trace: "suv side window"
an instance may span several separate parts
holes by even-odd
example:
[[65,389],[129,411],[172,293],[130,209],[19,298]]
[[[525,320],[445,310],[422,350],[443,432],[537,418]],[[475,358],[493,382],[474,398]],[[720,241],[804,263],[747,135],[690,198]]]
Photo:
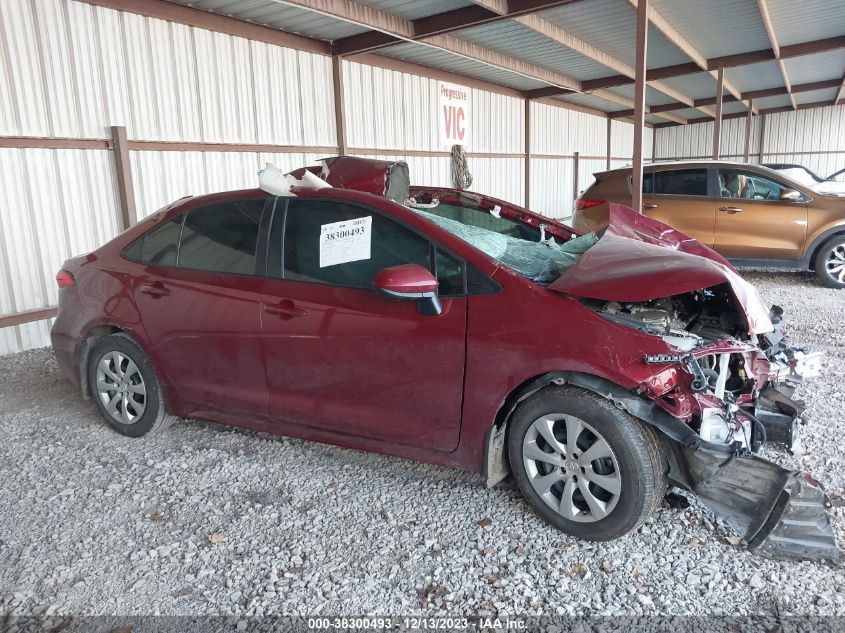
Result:
[[753,172],[730,169],[718,169],[719,197],[726,198],[738,198],[775,201],[780,200],[782,192],[789,188],[785,185]]
[[261,215],[265,200],[263,198],[223,203],[190,209],[186,214],[182,231],[178,256],[178,267],[214,272],[241,274],[255,274],[256,251]]
[[[285,279],[320,283],[353,288],[370,289],[373,278],[381,269],[396,265],[414,263],[433,271],[432,260],[433,255],[437,263],[437,276],[440,283],[439,294],[443,296],[463,294],[463,264],[455,258],[437,249],[425,238],[385,216],[362,207],[329,201],[301,199],[291,199],[288,203],[284,232],[283,257],[283,275]],[[320,266],[320,237],[323,226],[342,221],[371,218],[369,256],[341,263]]]
[[644,176],[643,183],[643,192],[649,194],[662,194],[707,197],[707,169],[680,169],[676,170],[656,171]]

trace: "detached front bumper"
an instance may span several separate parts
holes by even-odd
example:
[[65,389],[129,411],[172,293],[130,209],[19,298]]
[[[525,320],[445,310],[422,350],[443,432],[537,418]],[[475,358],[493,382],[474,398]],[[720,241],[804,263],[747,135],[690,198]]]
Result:
[[[675,485],[690,491],[728,523],[755,552],[768,557],[835,561],[842,560],[828,512],[831,505],[821,484],[807,473],[787,469],[752,454],[765,442],[777,443],[792,451],[798,450],[798,429],[807,419],[805,403],[792,398],[796,390],[805,380],[820,376],[822,354],[792,347],[778,328],[768,335],[757,350],[717,344],[694,350],[683,358],[682,364],[689,378],[690,390],[684,395],[701,406],[701,418],[692,417],[685,420],[690,437],[674,438],[670,479]],[[705,410],[738,429],[750,429],[750,439],[747,432],[732,434],[717,440],[704,429]],[[652,380],[640,390],[649,393],[656,404],[654,386],[661,384]],[[718,364],[707,364],[705,354],[719,354]],[[734,381],[735,390],[731,392],[724,388],[737,375],[747,382]],[[646,357],[646,363],[664,361],[662,357]],[[674,397],[673,402],[683,402],[682,398]]]
[[769,557],[814,560],[840,561],[843,555],[837,546],[828,511],[831,505],[820,484],[807,473],[788,470],[754,455],[739,456],[725,453],[719,445],[702,445],[697,450],[676,445],[670,477],[674,483],[695,493],[700,500],[722,517],[739,534],[752,550]]

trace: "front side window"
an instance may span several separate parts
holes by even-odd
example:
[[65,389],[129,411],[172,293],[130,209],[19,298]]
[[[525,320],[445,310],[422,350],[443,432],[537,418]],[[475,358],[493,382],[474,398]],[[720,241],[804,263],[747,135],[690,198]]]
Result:
[[187,212],[181,236],[178,258],[178,267],[214,272],[241,274],[254,274],[257,240],[264,199],[256,199],[217,204],[193,209]]
[[[285,279],[320,283],[353,288],[369,289],[376,274],[384,268],[404,264],[418,264],[429,270],[434,270],[440,284],[438,293],[444,296],[463,294],[463,267],[460,261],[433,247],[428,240],[394,221],[368,209],[338,202],[302,199],[292,199],[289,203],[284,229],[283,264]],[[437,267],[432,267],[432,254],[436,257]],[[337,240],[338,236],[349,239]]]
[[696,196],[707,197],[707,169],[681,169],[679,170],[658,171],[650,174],[644,178],[644,193],[673,195]]
[[755,173],[746,171],[730,169],[719,169],[718,174],[719,178],[720,198],[739,198],[761,200],[780,200],[782,193],[788,189],[785,185]]

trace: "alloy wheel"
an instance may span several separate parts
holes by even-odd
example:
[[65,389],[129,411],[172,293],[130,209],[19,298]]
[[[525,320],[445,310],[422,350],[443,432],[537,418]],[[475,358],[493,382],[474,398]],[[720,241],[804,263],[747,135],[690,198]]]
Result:
[[594,428],[575,416],[563,414],[550,414],[533,421],[523,440],[522,451],[523,462],[530,482],[536,492],[549,506],[566,519],[584,523],[599,521],[611,513],[619,500],[623,484],[618,460],[607,440]]
[[145,383],[135,362],[124,353],[117,351],[111,351],[103,355],[97,364],[96,377],[96,385],[98,396],[108,414],[117,422],[128,425],[133,424],[143,415],[146,407],[147,395]]
[[845,283],[845,244],[838,244],[831,249],[825,260],[825,268],[828,275],[833,279],[841,283]]

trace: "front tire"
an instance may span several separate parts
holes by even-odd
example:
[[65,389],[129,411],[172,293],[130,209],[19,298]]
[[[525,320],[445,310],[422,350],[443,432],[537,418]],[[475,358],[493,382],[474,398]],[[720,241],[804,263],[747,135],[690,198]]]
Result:
[[89,353],[87,373],[89,390],[101,414],[109,425],[122,434],[132,437],[138,437],[162,430],[175,418],[166,414],[162,392],[151,363],[139,346],[125,334],[119,333],[100,339]]
[[668,464],[664,446],[654,431],[614,405],[611,401],[585,389],[569,386],[549,386],[523,402],[515,411],[509,427],[507,444],[511,468],[520,490],[536,512],[561,531],[585,540],[606,541],[621,537],[635,529],[648,518],[660,503],[666,491]]
[[845,287],[845,235],[841,235],[831,239],[822,246],[816,254],[814,263],[816,276],[819,282],[826,287],[840,289]]

